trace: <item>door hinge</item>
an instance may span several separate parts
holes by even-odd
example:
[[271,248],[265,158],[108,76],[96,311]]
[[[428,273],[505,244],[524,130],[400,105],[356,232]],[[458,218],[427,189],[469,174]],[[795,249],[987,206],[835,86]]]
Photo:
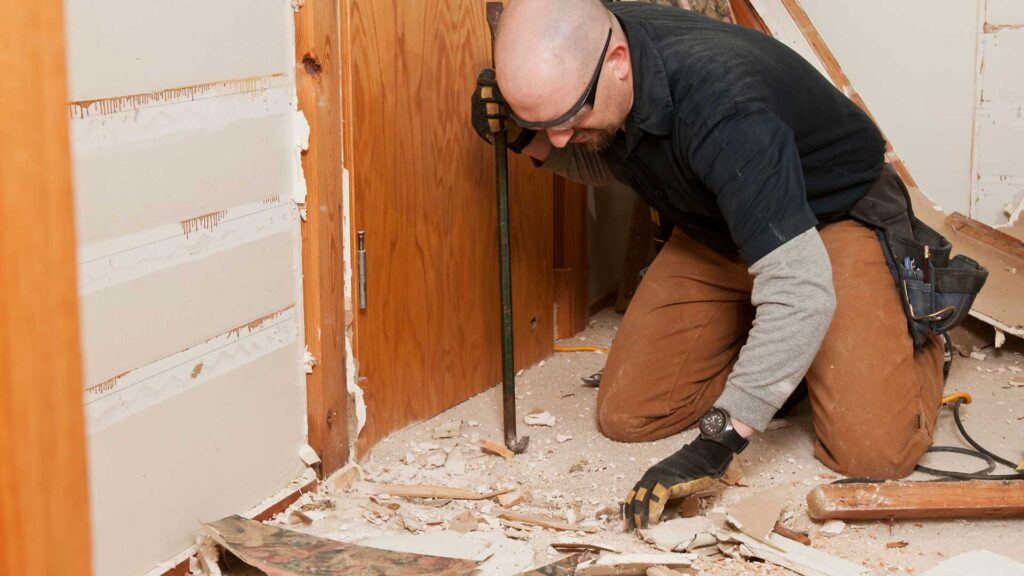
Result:
[[367,290],[366,267],[365,231],[357,231],[357,255],[358,277],[358,287],[359,309],[366,310],[367,306]]

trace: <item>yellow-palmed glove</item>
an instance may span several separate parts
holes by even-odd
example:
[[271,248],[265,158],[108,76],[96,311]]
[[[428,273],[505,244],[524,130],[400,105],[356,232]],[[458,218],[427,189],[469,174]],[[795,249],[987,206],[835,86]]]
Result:
[[683,498],[710,488],[724,473],[734,455],[734,451],[724,444],[699,437],[678,451],[650,468],[635,485],[627,496],[623,513],[628,528],[642,528],[659,521],[669,499]]
[[497,84],[494,70],[490,68],[485,68],[480,71],[477,80],[477,86],[471,98],[471,122],[474,129],[483,140],[490,144],[494,144],[494,135],[503,131],[507,133],[507,148],[513,152],[520,153],[532,140],[536,131],[520,128],[507,114],[507,104],[502,97]]

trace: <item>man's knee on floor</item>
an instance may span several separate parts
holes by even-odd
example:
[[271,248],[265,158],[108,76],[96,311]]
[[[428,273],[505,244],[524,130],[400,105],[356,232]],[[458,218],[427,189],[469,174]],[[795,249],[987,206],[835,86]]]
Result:
[[912,473],[916,464],[932,444],[932,438],[921,429],[905,437],[888,436],[883,438],[867,438],[863,436],[834,440],[827,445],[819,441],[816,451],[816,456],[832,469],[850,477],[861,477],[882,480],[892,480],[902,478]]
[[644,435],[645,424],[649,423],[648,419],[635,416],[617,407],[606,404],[598,410],[598,426],[602,434],[612,440],[620,442],[639,442],[651,440]]

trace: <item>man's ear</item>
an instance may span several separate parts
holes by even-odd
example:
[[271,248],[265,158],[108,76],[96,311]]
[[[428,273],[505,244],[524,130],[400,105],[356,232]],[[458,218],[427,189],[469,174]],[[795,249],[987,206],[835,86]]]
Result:
[[629,78],[631,70],[631,63],[628,46],[623,42],[618,42],[609,49],[607,58],[613,74],[621,81]]

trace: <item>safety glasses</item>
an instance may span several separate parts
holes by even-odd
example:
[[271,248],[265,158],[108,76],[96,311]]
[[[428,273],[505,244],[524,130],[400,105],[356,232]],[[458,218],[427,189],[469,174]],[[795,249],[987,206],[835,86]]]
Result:
[[612,29],[610,28],[591,80],[579,100],[565,113],[551,120],[543,121],[528,121],[521,118],[509,109],[509,113],[513,120],[521,127],[535,130],[561,127],[570,125],[576,117],[593,108],[597,92],[596,88],[602,71],[604,61],[612,35]]

